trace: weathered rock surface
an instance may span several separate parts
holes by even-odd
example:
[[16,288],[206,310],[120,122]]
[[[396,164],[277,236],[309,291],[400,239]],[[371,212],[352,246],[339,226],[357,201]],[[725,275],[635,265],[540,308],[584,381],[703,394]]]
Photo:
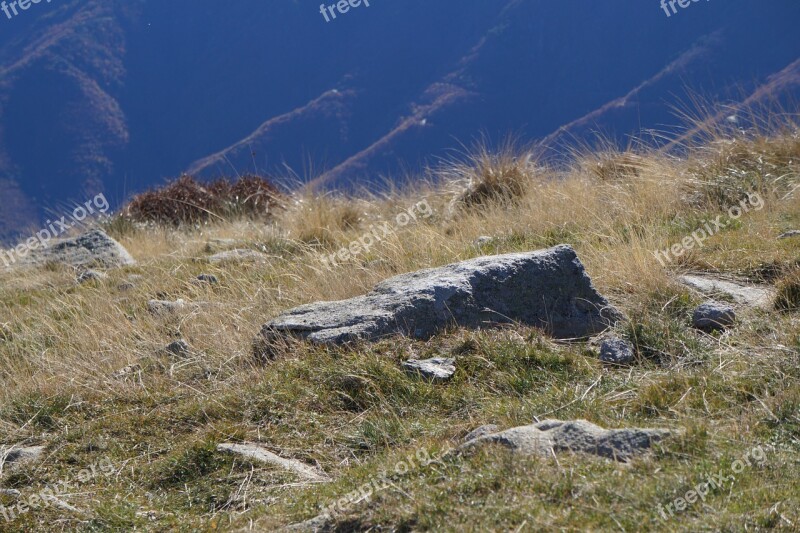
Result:
[[216,275],[210,274],[202,274],[196,277],[195,283],[204,284],[215,285],[219,284],[219,280]]
[[778,239],[784,239],[796,237],[800,237],[800,230],[790,230],[778,236]]
[[425,360],[410,360],[403,363],[404,370],[411,376],[419,376],[425,379],[433,381],[447,381],[455,374],[455,359],[449,358],[432,358]]
[[707,296],[726,296],[738,304],[753,307],[770,308],[775,295],[775,290],[770,287],[748,284],[708,277],[686,275],[679,278],[680,282]]
[[518,427],[476,438],[461,445],[459,450],[469,450],[479,446],[491,444],[499,444],[521,454],[549,456],[553,453],[566,452],[590,454],[622,462],[626,462],[635,456],[645,452],[655,443],[670,435],[671,431],[667,429],[612,429],[608,430],[584,420],[568,421],[546,420],[536,424]]
[[736,314],[734,308],[730,305],[717,302],[706,302],[697,307],[693,314],[693,327],[706,331],[724,329],[733,326],[736,320]]
[[14,466],[38,460],[45,450],[44,446],[21,447],[0,445],[0,473],[10,466]]
[[606,363],[623,365],[633,362],[635,358],[634,347],[630,342],[616,337],[610,337],[602,341],[600,349],[600,360]]
[[124,247],[101,230],[95,229],[74,238],[55,241],[45,248],[33,250],[25,257],[20,259],[17,264],[33,266],[49,263],[62,263],[78,268],[111,268],[135,264],[134,260]]
[[500,428],[494,424],[487,424],[479,427],[471,431],[466,435],[464,436],[463,441],[468,442],[481,437],[499,432]]
[[109,278],[106,273],[90,269],[83,272],[77,277],[77,282],[80,284],[86,283],[94,281],[103,281]]
[[148,301],[148,309],[151,314],[158,315],[164,315],[178,312],[186,309],[187,305],[183,299],[179,299],[175,301],[155,300],[156,299]]
[[305,481],[318,482],[327,482],[331,480],[326,474],[319,469],[308,465],[297,460],[283,458],[255,444],[242,444],[224,443],[219,445],[217,449],[224,452],[234,453],[249,458],[277,466],[286,470],[293,472]]
[[367,295],[336,302],[323,302],[302,306],[287,312],[265,325],[256,344],[256,355],[267,358],[270,354],[269,346],[289,336],[325,344],[339,344],[357,340],[375,340],[395,334],[403,334],[418,338],[428,338],[448,326],[455,325],[472,328],[489,327],[495,324],[516,322],[541,328],[557,338],[583,338],[602,331],[622,317],[595,288],[572,247],[563,245],[550,249],[533,252],[481,257],[439,268],[429,269],[393,277],[379,284]]
[[185,357],[189,355],[191,351],[190,346],[185,340],[181,339],[175,341],[171,343],[165,347],[165,352],[169,355],[176,357]]

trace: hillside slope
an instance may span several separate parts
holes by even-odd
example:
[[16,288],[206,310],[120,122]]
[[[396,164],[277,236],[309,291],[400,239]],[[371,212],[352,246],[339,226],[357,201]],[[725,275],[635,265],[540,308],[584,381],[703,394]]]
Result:
[[[711,98],[745,98],[757,92],[762,99],[797,93],[797,72],[786,68],[800,57],[800,44],[794,36],[800,6],[790,0],[759,3],[746,0],[701,4],[668,18],[657,6],[642,2],[560,4],[538,0],[475,2],[409,0],[401,4],[379,2],[326,24],[316,9],[298,2],[271,3],[243,0],[221,9],[217,1],[68,0],[31,9],[3,25],[0,35],[0,180],[16,182],[27,203],[40,209],[104,191],[113,202],[189,169],[205,177],[250,172],[289,174],[339,189],[374,183],[383,175],[395,180],[483,134],[496,139],[512,131],[532,140],[560,131],[559,140],[580,138],[598,127],[623,140],[632,132],[676,123],[669,108],[685,96],[685,86]],[[0,205],[5,235],[24,224],[31,209],[11,213],[12,206]],[[759,92],[770,76],[782,72],[792,78],[771,93]]]

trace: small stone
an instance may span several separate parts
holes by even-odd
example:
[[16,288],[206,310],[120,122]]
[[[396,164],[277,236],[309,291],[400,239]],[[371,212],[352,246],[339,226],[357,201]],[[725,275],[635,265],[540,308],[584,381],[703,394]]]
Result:
[[778,239],[785,239],[795,237],[800,237],[800,230],[790,230],[778,236]]
[[185,340],[181,339],[171,343],[165,347],[165,351],[169,354],[176,357],[187,357],[190,353],[190,346]]
[[736,314],[733,307],[726,304],[715,302],[706,302],[695,309],[693,316],[693,324],[695,328],[706,331],[724,329],[735,324],[736,318]]
[[219,284],[219,280],[215,275],[209,274],[202,274],[196,277],[196,281],[200,283],[206,283],[211,285],[215,285]]
[[455,360],[451,358],[432,358],[425,360],[410,360],[403,363],[403,367],[409,375],[418,375],[433,381],[447,381],[455,374]]
[[494,240],[494,238],[490,236],[480,236],[473,242],[474,246],[479,247],[491,244]]
[[616,337],[611,337],[602,342],[600,350],[600,360],[606,363],[621,365],[628,364],[634,361],[635,357],[633,345],[627,341]]
[[217,451],[232,453],[273,465],[289,471],[293,472],[305,481],[316,482],[329,482],[331,480],[324,472],[317,468],[306,464],[298,460],[281,457],[256,444],[244,444],[224,443],[217,446]]
[[38,460],[45,450],[44,446],[21,447],[0,445],[0,472],[5,465],[9,465],[14,466]]
[[80,274],[77,279],[77,282],[81,284],[93,281],[102,281],[108,279],[108,274],[94,270],[87,270]]
[[186,303],[182,298],[175,301],[151,300],[148,303],[148,310],[155,315],[161,315],[178,312],[182,310],[186,307]]
[[463,441],[466,442],[488,435],[493,434],[499,432],[499,427],[494,424],[487,424],[479,427],[473,430],[463,437]]

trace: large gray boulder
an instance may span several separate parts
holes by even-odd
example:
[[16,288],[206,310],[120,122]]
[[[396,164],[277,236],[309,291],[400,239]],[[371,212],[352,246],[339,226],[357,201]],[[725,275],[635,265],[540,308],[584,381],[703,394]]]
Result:
[[366,295],[342,301],[316,303],[295,308],[264,325],[255,345],[256,356],[269,359],[273,347],[292,337],[322,344],[340,344],[358,340],[374,340],[400,333],[416,338],[428,338],[446,327],[454,325],[471,328],[489,327],[498,324],[516,322],[541,328],[556,338],[584,338],[603,331],[620,318],[620,314],[596,290],[572,247],[561,245],[550,249],[532,252],[482,257],[438,268],[429,269],[393,277],[381,283]]
[[111,268],[135,264],[134,259],[123,246],[100,229],[94,229],[74,238],[67,238],[52,242],[47,246],[32,250],[16,263],[20,266],[33,266],[51,263],[60,263],[69,265],[79,269],[102,268]]
[[625,463],[635,456],[646,451],[655,443],[670,435],[671,431],[667,429],[643,429],[639,428],[617,429],[606,429],[584,420],[569,421],[545,420],[537,424],[512,428],[501,432],[480,436],[462,444],[459,449],[463,451],[467,451],[483,445],[496,444],[506,447],[516,453],[527,455],[551,456],[553,453],[566,452],[591,454]]

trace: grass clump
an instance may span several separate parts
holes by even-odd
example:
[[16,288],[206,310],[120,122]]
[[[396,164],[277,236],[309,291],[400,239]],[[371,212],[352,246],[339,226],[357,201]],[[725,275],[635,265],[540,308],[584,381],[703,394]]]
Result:
[[777,285],[777,293],[775,303],[776,309],[782,311],[796,311],[800,310],[800,268],[797,268],[782,278]]

